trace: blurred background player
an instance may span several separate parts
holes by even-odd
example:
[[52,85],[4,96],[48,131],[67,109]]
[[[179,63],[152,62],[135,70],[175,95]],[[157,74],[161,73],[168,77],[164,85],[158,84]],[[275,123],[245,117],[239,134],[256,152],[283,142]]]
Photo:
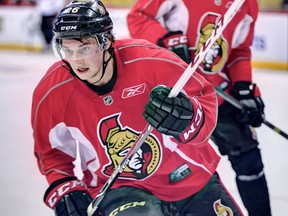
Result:
[[[167,215],[207,215],[222,214],[240,216],[241,212],[222,184],[216,170],[220,158],[208,141],[216,125],[217,113],[217,100],[214,87],[197,72],[192,75],[184,89],[175,97],[171,98],[167,95],[188,66],[177,56],[171,52],[145,40],[128,39],[124,40],[115,40],[113,33],[113,23],[103,4],[97,0],[85,1],[78,0],[68,5],[59,13],[54,25],[54,50],[61,59],[50,67],[35,89],[33,96],[31,120],[35,145],[34,151],[41,172],[47,179],[49,186],[44,197],[45,203],[55,211],[56,216],[87,216],[86,208],[97,194],[134,144],[148,122],[155,128],[144,141],[106,195],[99,206],[102,215],[136,216]],[[79,180],[74,172],[74,162],[77,156],[78,147],[84,177]]]
[[[236,174],[236,183],[244,205],[250,216],[271,216],[269,194],[260,151],[254,127],[258,127],[262,124],[264,117],[264,104],[261,98],[258,86],[252,81],[251,54],[250,46],[253,40],[254,28],[258,13],[257,0],[246,0],[240,10],[228,25],[219,39],[215,42],[210,51],[205,57],[199,68],[203,76],[215,86],[219,86],[223,90],[239,100],[245,107],[241,112],[218,96],[219,105],[217,126],[212,135],[212,139],[218,147],[221,155],[227,155]],[[226,0],[202,1],[185,0],[181,1],[166,0],[138,0],[133,7],[128,15],[128,25],[131,36],[135,38],[142,38],[173,51],[186,62],[190,63],[210,35],[219,19],[227,10],[231,1]]]
[[53,24],[57,16],[61,9],[65,6],[66,0],[35,0],[36,5],[36,9],[40,14],[40,29],[43,36],[45,42],[43,50],[43,52],[47,52],[51,51],[51,43],[53,36]]

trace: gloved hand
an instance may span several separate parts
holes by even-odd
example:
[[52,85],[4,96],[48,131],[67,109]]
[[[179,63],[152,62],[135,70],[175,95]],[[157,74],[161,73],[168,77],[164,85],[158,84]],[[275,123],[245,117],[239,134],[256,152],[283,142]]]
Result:
[[243,105],[243,109],[242,109],[240,114],[237,116],[237,120],[240,122],[249,124],[253,127],[259,127],[263,122],[265,118],[264,112],[264,108],[265,106],[260,96],[255,96],[255,92],[256,84],[248,82],[242,81],[238,82],[234,82],[234,90],[235,98],[239,100],[239,102]]
[[172,98],[168,98],[169,93],[171,90],[170,88],[160,85],[162,86],[157,86],[153,88],[150,94],[149,102],[145,106],[145,110],[143,114],[144,117],[148,123],[161,133],[168,135],[175,136],[184,131],[191,121],[193,117],[193,107],[191,102],[186,95],[180,92],[177,97]]
[[47,190],[44,197],[44,201],[46,205],[54,210],[56,216],[87,216],[87,209],[88,205],[93,201],[86,189],[86,186],[83,181],[78,180],[76,177],[68,177],[66,178],[60,179],[51,184]]
[[188,64],[191,62],[191,58],[190,53],[188,49],[188,45],[187,36],[182,33],[181,31],[176,31],[178,32],[169,32],[163,36],[163,37],[158,40],[157,45],[163,47],[167,48],[174,52],[176,54],[183,60]]

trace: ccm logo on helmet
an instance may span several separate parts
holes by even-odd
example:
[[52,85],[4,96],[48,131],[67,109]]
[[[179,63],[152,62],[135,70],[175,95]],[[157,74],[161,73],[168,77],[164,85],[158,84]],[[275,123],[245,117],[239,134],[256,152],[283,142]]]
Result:
[[77,30],[77,26],[61,26],[61,31],[68,31],[73,30]]

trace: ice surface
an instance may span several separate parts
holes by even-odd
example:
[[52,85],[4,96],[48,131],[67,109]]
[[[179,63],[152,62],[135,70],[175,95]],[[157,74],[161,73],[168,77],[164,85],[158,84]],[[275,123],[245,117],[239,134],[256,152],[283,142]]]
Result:
[[[54,215],[53,211],[44,205],[43,200],[43,196],[45,191],[48,186],[44,177],[40,175],[33,152],[33,146],[32,131],[30,121],[31,100],[33,91],[36,85],[48,68],[56,59],[52,54],[45,54],[21,52],[0,51],[0,143],[1,147],[0,156],[0,172],[2,175],[0,178],[0,203],[1,215],[6,216],[22,215],[29,216],[50,216]],[[257,129],[265,168],[266,175],[269,186],[273,215],[278,216],[287,215],[288,197],[288,189],[287,185],[288,173],[288,140],[282,137],[266,126],[264,125]],[[288,132],[288,72],[254,69],[254,79],[260,86],[266,107],[266,114],[267,120],[274,124],[285,132]],[[235,175],[226,157],[223,157],[218,169],[223,181],[239,203],[242,206],[236,187],[234,179]]]

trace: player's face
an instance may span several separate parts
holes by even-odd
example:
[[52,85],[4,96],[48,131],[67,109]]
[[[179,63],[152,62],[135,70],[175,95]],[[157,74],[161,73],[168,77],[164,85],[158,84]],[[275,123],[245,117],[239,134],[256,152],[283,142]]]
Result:
[[69,62],[73,70],[80,79],[88,81],[90,83],[94,83],[98,81],[102,76],[103,56],[103,51],[101,51],[95,38],[88,38],[81,41],[69,39],[63,39],[61,47],[64,59]]

